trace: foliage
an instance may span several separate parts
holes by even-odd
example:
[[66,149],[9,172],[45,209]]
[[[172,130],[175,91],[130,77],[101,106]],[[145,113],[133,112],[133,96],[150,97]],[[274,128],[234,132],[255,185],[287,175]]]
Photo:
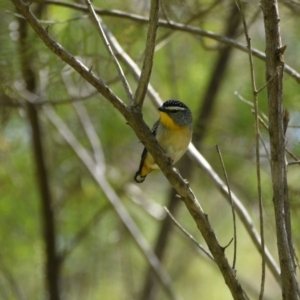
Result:
[[[37,183],[35,162],[32,147],[31,128],[26,110],[26,102],[21,92],[27,86],[22,71],[22,55],[34,71],[37,84],[35,91],[42,103],[36,105],[41,127],[45,159],[51,193],[55,224],[57,257],[63,259],[58,268],[61,299],[140,299],[149,265],[109,202],[106,195],[45,113],[44,108],[53,107],[55,112],[67,125],[79,141],[92,154],[94,150],[81,123],[82,109],[76,108],[76,103],[82,103],[100,139],[105,159],[106,178],[153,249],[166,216],[163,207],[169,203],[170,185],[160,171],[150,174],[142,186],[133,185],[133,176],[138,166],[143,146],[119,112],[82,77],[47,48],[33,30],[28,26],[27,42],[30,46],[26,53],[20,51],[20,16],[10,1],[0,3],[0,82],[1,127],[0,138],[0,180],[1,190],[0,213],[1,217],[0,286],[0,299],[47,299],[49,292],[45,286],[45,245],[40,195]],[[222,179],[224,173],[214,144],[220,146],[232,191],[239,197],[253,219],[255,226],[259,229],[259,215],[255,161],[255,141],[254,118],[251,106],[240,99],[252,100],[248,55],[237,49],[232,49],[225,72],[216,85],[217,93],[212,99],[214,106],[209,115],[207,127],[198,148]],[[156,40],[157,45],[150,82],[162,99],[179,98],[192,109],[195,123],[199,122],[201,106],[218,57],[227,46],[211,38],[159,25]],[[70,7],[44,1],[30,4],[30,10],[35,11],[40,7],[42,11],[40,18],[53,38],[104,81],[125,103],[129,104],[119,76],[102,40],[87,11]],[[170,276],[175,293],[183,299],[207,298],[212,299],[233,299],[217,267],[173,225],[167,235],[166,255],[161,259],[166,272]],[[130,18],[130,13],[148,18],[150,4],[146,1],[95,1],[92,6],[103,9],[99,16],[129,56],[142,68],[148,27],[146,22]],[[160,1],[160,18],[203,29],[223,35],[232,7],[232,1]],[[226,246],[233,236],[231,208],[206,174],[194,165],[190,184],[209,219],[221,245]],[[261,257],[239,218],[237,224],[237,278],[251,299],[258,296],[260,287]],[[275,231],[272,184],[270,174],[268,131],[261,125],[262,141],[260,145],[262,198],[264,210],[265,242],[273,257],[277,258],[277,243]],[[283,43],[288,45],[284,61],[295,70],[299,70],[299,5],[286,0],[279,5]],[[291,118],[287,132],[287,147],[296,157],[300,157],[299,104],[299,83],[287,73],[284,77],[284,107],[289,110]],[[294,246],[299,256],[299,165],[290,165],[288,176]],[[244,5],[253,48],[264,51],[265,45],[263,18],[257,0]],[[179,203],[176,218],[200,243],[205,243],[183,203],[176,198]],[[267,267],[264,299],[281,299],[281,288]],[[143,116],[150,128],[158,116],[152,97],[147,94],[143,108]],[[255,76],[258,89],[265,85],[265,61],[254,59]],[[268,114],[267,93],[265,88],[258,96],[260,116]],[[136,91],[137,83],[130,69],[117,54],[132,90]],[[243,28],[241,22],[233,39],[245,44]],[[224,251],[231,264],[233,254],[233,243]],[[155,299],[167,299],[164,290],[160,287]],[[124,12],[126,16],[105,14],[112,9]]]

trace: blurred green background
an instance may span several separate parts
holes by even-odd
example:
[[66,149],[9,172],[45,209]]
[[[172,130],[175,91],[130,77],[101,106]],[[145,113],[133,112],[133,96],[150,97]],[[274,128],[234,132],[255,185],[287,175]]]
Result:
[[[107,100],[97,93],[76,73],[49,50],[29,27],[27,37],[31,53],[19,53],[20,30],[19,17],[11,1],[0,1],[0,103],[1,107],[0,156],[0,299],[48,299],[45,283],[45,243],[42,232],[41,202],[37,184],[35,163],[32,150],[31,131],[24,103],[16,91],[25,82],[21,70],[21,55],[34,56],[31,66],[35,71],[38,87],[36,93],[42,95],[42,100],[54,104],[54,109],[85,147],[92,151],[72,101],[81,99],[98,134],[105,157],[107,179],[153,249],[166,216],[163,206],[176,201],[176,218],[201,244],[205,243],[184,205],[177,198],[169,199],[172,191],[169,184],[160,171],[153,172],[142,185],[137,185],[133,180],[143,147],[124,119]],[[42,111],[38,109],[55,221],[57,254],[66,253],[61,264],[59,283],[62,299],[117,299],[141,299],[149,266],[104,195],[85,167]],[[206,113],[207,123],[197,147],[222,179],[223,173],[215,145],[220,147],[232,189],[242,201],[259,229],[259,214],[255,160],[255,141],[254,118],[249,105],[239,99],[252,100],[248,54],[231,48],[223,72],[213,85],[218,92],[211,97],[212,109]],[[201,124],[200,115],[205,96],[216,66],[227,45],[190,33],[159,27],[151,83],[162,99],[180,99],[192,109],[195,124]],[[72,54],[93,70],[124,102],[128,103],[116,70],[87,12],[44,2],[41,20],[52,36]],[[232,299],[218,268],[197,250],[173,223],[167,234],[163,264],[172,281],[172,287],[181,299]],[[234,1],[178,1],[161,1],[160,18],[197,27],[223,35],[234,17]],[[221,245],[226,245],[234,235],[231,208],[203,171],[191,165],[191,186],[208,216]],[[261,258],[239,219],[237,223],[237,276],[251,299],[256,299],[259,292],[261,275]],[[117,16],[102,15],[102,19],[124,49],[141,68],[147,30],[147,24]],[[288,45],[285,55],[285,62],[296,70],[300,70],[300,4],[293,4],[288,1],[280,1],[281,32],[283,43]],[[284,104],[291,116],[290,126],[287,131],[287,148],[300,158],[300,85],[294,78],[284,75]],[[261,167],[266,243],[273,256],[277,259],[276,237],[269,163],[265,149],[261,145]],[[263,52],[265,47],[263,22],[258,0],[245,3],[245,12],[253,47]],[[289,167],[288,176],[295,248],[298,254],[300,242],[299,205],[299,165]],[[93,6],[108,10],[116,10],[148,17],[150,5],[148,1],[123,0],[103,1],[93,0]],[[267,269],[265,299],[281,299],[280,287]],[[156,108],[147,95],[143,109],[144,117],[150,128],[158,117]],[[265,69],[263,60],[254,59],[256,84],[259,89],[265,84]],[[239,19],[232,38],[240,42],[246,43]],[[261,113],[267,114],[266,89],[259,94],[259,106]],[[137,84],[126,65],[121,64],[134,92]],[[157,289],[153,299],[169,299],[157,282]],[[232,262],[233,250],[233,244],[226,249],[228,260]],[[261,135],[268,150],[267,132],[262,126]],[[34,9],[36,4],[32,3],[30,8]]]

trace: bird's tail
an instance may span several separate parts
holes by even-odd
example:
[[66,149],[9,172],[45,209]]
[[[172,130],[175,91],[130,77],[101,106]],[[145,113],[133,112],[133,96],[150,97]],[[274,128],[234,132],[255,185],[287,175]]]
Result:
[[134,179],[137,183],[141,183],[145,180],[146,176],[147,175],[143,176],[141,175],[140,171],[141,170],[137,171],[134,177]]

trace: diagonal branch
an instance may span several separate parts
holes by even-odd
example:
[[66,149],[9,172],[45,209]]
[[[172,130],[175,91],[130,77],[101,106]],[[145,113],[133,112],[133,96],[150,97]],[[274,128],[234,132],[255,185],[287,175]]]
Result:
[[168,209],[167,207],[164,207],[165,210],[174,223],[183,233],[184,234],[191,240],[194,244],[198,248],[209,258],[213,261],[214,261],[213,257],[211,255],[196,239],[181,225],[180,224],[171,213]]
[[79,102],[75,102],[77,103],[73,103],[74,106],[80,119],[82,125],[88,138],[93,149],[93,155],[94,155],[97,166],[97,167],[101,169],[99,170],[101,173],[105,173],[106,168],[105,163],[104,153],[103,152],[100,140],[95,129],[89,116],[83,104]]
[[131,89],[122,69],[117,59],[114,54],[109,42],[106,37],[104,32],[101,20],[98,17],[92,5],[90,0],[85,0],[92,18],[97,26],[97,28],[99,31],[103,41],[108,51],[111,56],[114,63],[115,64],[122,82],[128,98],[131,102],[133,97]]

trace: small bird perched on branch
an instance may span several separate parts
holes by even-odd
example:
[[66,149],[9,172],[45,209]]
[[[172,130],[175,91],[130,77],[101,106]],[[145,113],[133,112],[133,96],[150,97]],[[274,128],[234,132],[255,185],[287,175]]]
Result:
[[[192,114],[188,107],[182,102],[175,100],[169,100],[157,109],[160,111],[160,119],[153,125],[152,131],[158,142],[167,154],[172,160],[174,164],[181,158],[186,151],[192,138]],[[134,178],[137,183],[143,182],[148,174],[154,170],[159,168],[151,155],[145,147],[144,149],[141,158],[139,169],[136,173]]]

